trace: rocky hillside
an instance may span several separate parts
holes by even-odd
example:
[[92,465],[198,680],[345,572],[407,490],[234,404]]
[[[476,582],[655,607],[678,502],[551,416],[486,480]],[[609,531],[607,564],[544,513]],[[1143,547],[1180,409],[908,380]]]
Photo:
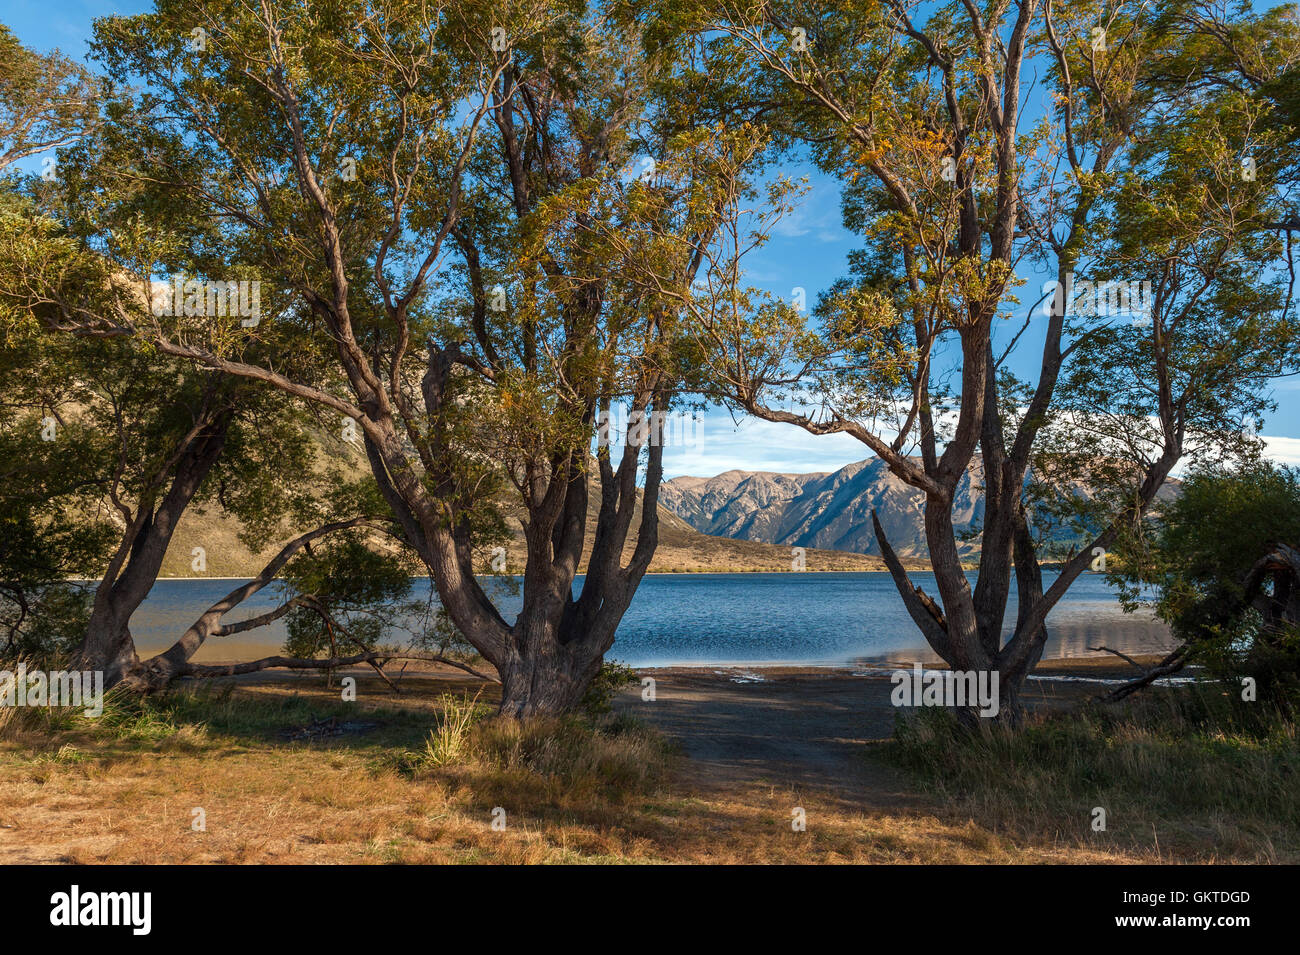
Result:
[[[768,472],[729,471],[712,478],[678,477],[666,483],[660,495],[664,506],[704,533],[791,546],[815,547],[879,555],[869,515],[876,508],[891,544],[900,555],[920,557],[926,553],[922,520],[922,495],[893,475],[879,458],[853,463],[832,473],[788,474]],[[953,517],[959,531],[980,520],[983,511],[982,470],[977,460],[959,484]],[[975,544],[966,544],[966,552],[974,551]]]
[[[893,475],[879,458],[846,465],[838,471],[801,474],[729,471],[711,478],[679,477],[665,483],[660,495],[662,504],[702,533],[787,546],[813,547],[875,555],[880,553],[871,524],[871,511],[876,508],[890,543],[900,555],[920,559],[927,554],[923,527],[922,494]],[[983,464],[977,456],[959,484],[954,505],[954,522],[959,533],[983,523]],[[958,544],[964,556],[973,556],[978,550],[978,540]],[[1162,498],[1176,493],[1177,481],[1171,481],[1161,493]],[[1078,493],[1089,493],[1081,484]]]

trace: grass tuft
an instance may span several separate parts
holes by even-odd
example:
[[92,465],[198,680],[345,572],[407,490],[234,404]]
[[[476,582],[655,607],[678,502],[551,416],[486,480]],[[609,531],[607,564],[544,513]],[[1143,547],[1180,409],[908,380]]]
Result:
[[564,805],[580,808],[583,799],[617,801],[655,789],[673,755],[663,737],[629,717],[609,714],[600,716],[573,715],[516,720],[491,717],[491,708],[468,696],[445,693],[436,700],[440,711],[437,727],[428,734],[423,750],[402,752],[395,766],[405,776],[418,779],[437,779],[502,798],[504,794],[526,791],[555,806]]
[[472,746],[471,733],[474,726],[491,714],[491,708],[479,702],[480,693],[471,700],[464,695],[458,696],[451,693],[442,693],[436,701],[440,711],[438,727],[430,732],[422,761],[433,767],[440,767],[465,760]]

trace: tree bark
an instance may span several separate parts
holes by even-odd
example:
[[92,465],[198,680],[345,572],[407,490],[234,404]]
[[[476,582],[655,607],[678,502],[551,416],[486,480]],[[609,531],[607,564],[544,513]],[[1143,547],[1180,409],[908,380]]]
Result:
[[580,641],[565,644],[539,635],[539,639],[523,642],[519,647],[512,647],[509,658],[498,668],[502,684],[502,698],[498,714],[504,717],[517,718],[561,714],[575,710],[601,667],[604,654]]
[[86,635],[73,657],[73,665],[79,669],[103,671],[106,688],[117,684],[140,663],[128,625],[132,616],[151,591],[180,519],[220,456],[227,436],[232,416],[228,410],[214,416],[209,424],[196,430],[182,446],[175,461],[169,488],[156,508],[143,496],[102,581],[97,588]]
[[165,689],[174,679],[194,672],[190,660],[210,636],[241,631],[273,622],[293,607],[296,601],[290,601],[277,610],[245,623],[226,627],[222,622],[224,616],[244,601],[267,586],[292,557],[315,540],[331,533],[372,524],[365,517],[326,524],[296,538],[284,546],[256,577],[236,588],[210,607],[188,628],[171,648],[144,662],[135,659],[119,673],[118,680],[138,690],[149,692]]

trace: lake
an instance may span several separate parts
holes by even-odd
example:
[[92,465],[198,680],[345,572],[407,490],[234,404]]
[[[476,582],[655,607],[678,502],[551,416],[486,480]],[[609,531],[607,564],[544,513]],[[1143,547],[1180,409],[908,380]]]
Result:
[[[906,612],[888,573],[810,573],[670,574],[647,576],[638,590],[608,657],[632,666],[777,664],[838,665],[889,660],[935,660]],[[1127,653],[1158,653],[1175,645],[1166,627],[1145,611],[1126,616],[1101,575],[1084,574],[1048,617],[1051,634],[1045,658],[1091,656],[1086,647],[1102,644]],[[166,648],[203,610],[235,587],[238,581],[206,579],[160,579],[131,624],[141,656]],[[278,652],[285,633],[281,621],[258,631],[208,641],[195,658],[196,662],[251,660]],[[275,588],[267,588],[226,617],[228,623],[272,610],[280,601]],[[506,620],[514,620],[521,598],[504,594],[495,597]],[[933,596],[937,591],[931,574],[913,573],[914,581]],[[428,580],[413,580],[414,595],[428,598]],[[1015,620],[1014,592],[1005,620]],[[1045,587],[1055,576],[1045,571]]]

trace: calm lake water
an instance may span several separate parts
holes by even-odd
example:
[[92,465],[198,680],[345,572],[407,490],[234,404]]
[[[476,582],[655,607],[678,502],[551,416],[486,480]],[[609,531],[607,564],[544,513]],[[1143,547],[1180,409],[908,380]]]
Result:
[[[774,664],[840,665],[866,661],[934,659],[907,614],[887,572],[868,573],[679,574],[646,576],[621,626],[610,657],[632,666]],[[1174,645],[1166,628],[1144,611],[1126,616],[1101,575],[1083,575],[1047,619],[1052,633],[1045,657],[1096,656],[1085,649],[1100,643],[1125,652],[1158,652]],[[141,654],[167,648],[203,610],[236,586],[237,580],[159,580],[131,624]],[[194,659],[201,662],[250,660],[277,652],[286,634],[281,622],[251,633],[209,640]],[[279,604],[279,595],[270,587],[250,599],[227,618],[230,623],[266,612]],[[521,598],[502,594],[496,600],[507,621],[517,614]],[[931,574],[914,573],[913,580],[931,595],[937,594]],[[428,581],[413,580],[414,595],[428,597]],[[1014,590],[1006,621],[1015,620]],[[1045,587],[1054,576],[1045,572]]]

